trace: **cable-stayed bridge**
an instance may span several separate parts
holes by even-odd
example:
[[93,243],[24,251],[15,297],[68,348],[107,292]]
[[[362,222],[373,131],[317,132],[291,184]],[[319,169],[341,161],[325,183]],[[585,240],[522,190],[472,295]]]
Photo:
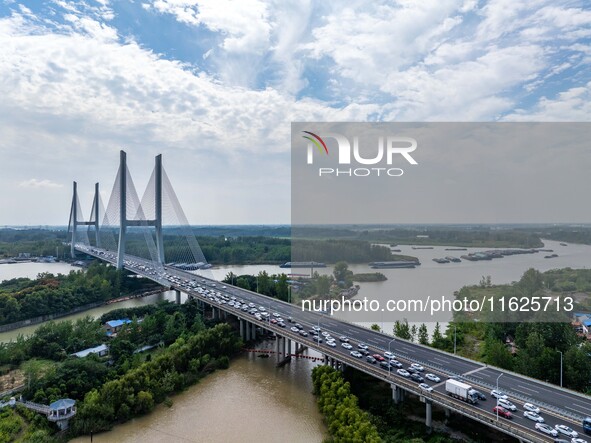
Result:
[[[523,416],[525,403],[537,404],[547,426],[566,425],[584,438],[583,420],[591,415],[591,397],[550,384],[428,347],[399,339],[317,312],[303,311],[300,307],[236,287],[224,285],[189,271],[207,266],[206,260],[193,234],[162,165],[161,156],[156,157],[154,170],[143,196],[139,199],[127,167],[125,152],[121,152],[119,168],[107,206],[104,210],[96,184],[90,219],[83,218],[75,182],[69,225],[72,255],[79,251],[148,278],[177,291],[177,302],[181,291],[205,306],[215,318],[235,317],[240,326],[240,334],[247,341],[256,338],[258,328],[276,334],[276,353],[278,361],[304,346],[317,350],[323,357],[324,363],[341,368],[351,366],[389,384],[394,402],[402,402],[407,395],[417,395],[425,405],[425,420],[428,428],[432,428],[432,408],[434,404],[444,409],[447,416],[453,413],[468,417],[481,424],[508,434],[523,442],[552,442],[556,438],[535,427],[539,424]],[[489,399],[470,404],[448,395],[445,389],[445,380],[453,376],[484,394]],[[398,371],[399,366],[409,367],[413,364],[424,367],[424,373],[434,374],[438,379],[427,390]],[[497,388],[504,392],[517,408],[510,420],[492,413],[497,401],[488,394]],[[394,354],[397,364],[379,364],[353,353],[358,349],[382,356]],[[333,347],[313,337],[315,330],[341,339],[341,343]],[[163,226],[173,226],[174,235],[164,235]],[[566,435],[558,434],[559,438],[571,441]],[[286,322],[272,322],[280,317]],[[255,307],[260,315],[253,315]]]

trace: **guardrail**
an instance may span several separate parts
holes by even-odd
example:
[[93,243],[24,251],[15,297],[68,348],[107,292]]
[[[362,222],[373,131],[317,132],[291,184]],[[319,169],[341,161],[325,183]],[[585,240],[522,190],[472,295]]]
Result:
[[[482,410],[468,407],[464,404],[444,394],[434,391],[428,396],[417,388],[416,384],[402,378],[392,381],[382,370],[378,370],[373,366],[367,365],[352,357],[329,349],[322,348],[319,352],[332,357],[391,384],[402,387],[416,395],[428,398],[437,403],[449,408],[451,406],[456,410],[481,422],[529,442],[538,442],[549,441],[539,435],[532,434],[529,429],[519,425],[515,426],[505,421],[496,421],[493,414]],[[217,306],[233,314],[250,321],[250,317],[240,310],[226,304],[215,304],[215,302],[191,289],[182,288],[154,276],[144,275],[145,277],[156,281],[165,286],[185,292],[213,306]],[[316,350],[319,344],[310,339],[275,325],[266,320],[255,320],[251,323],[260,325],[267,329],[300,343],[311,342]],[[396,351],[396,354],[408,361],[418,363],[443,373],[455,375],[467,380],[471,380],[482,386],[490,386],[489,384],[473,378],[432,363],[414,358],[405,353]],[[512,392],[507,390],[517,398],[535,403],[562,416],[570,418],[579,418],[577,414],[572,414],[560,408],[535,400]],[[273,302],[294,308],[291,304],[246,290],[245,291]],[[182,270],[177,271],[193,278],[207,278],[186,272]],[[106,261],[114,263],[114,261],[89,252],[84,252]],[[486,368],[482,363],[463,358],[462,359]],[[386,350],[378,346],[371,346],[384,352]],[[322,328],[337,335],[339,335],[327,328]],[[142,274],[139,270],[133,269],[135,273]],[[432,351],[439,351],[435,349],[427,348]],[[393,373],[389,371],[390,377]],[[459,356],[450,356],[456,358]],[[406,340],[396,339],[402,341]]]

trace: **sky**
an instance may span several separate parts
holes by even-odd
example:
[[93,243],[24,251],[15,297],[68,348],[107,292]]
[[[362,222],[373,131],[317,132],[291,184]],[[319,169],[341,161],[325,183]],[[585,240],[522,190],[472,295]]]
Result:
[[[591,8],[585,0],[426,0],[325,2],[300,0],[140,0],[30,1],[0,0],[0,225],[65,225],[69,217],[72,181],[77,180],[83,212],[88,217],[95,182],[100,182],[103,202],[107,205],[122,148],[128,153],[128,166],[141,196],[153,169],[154,156],[162,152],[164,165],[190,224],[267,224],[290,223],[290,126],[293,121],[407,122],[503,122],[507,121],[588,122],[591,116]],[[470,223],[475,211],[455,212],[457,218]],[[416,222],[431,222],[417,215]]]

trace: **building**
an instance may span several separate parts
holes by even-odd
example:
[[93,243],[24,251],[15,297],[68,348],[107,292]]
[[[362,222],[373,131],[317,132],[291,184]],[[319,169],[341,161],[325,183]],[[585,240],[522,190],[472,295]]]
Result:
[[48,410],[47,418],[51,421],[56,423],[60,429],[60,430],[64,430],[68,428],[69,420],[71,418],[76,414],[75,400],[69,399],[60,399],[50,404]]
[[116,336],[117,333],[121,330],[124,325],[131,323],[131,320],[127,319],[118,319],[116,320],[111,320],[106,322],[103,326],[106,332],[106,335],[110,337],[112,336]]
[[572,324],[575,328],[578,333],[583,335],[590,339],[591,337],[591,313],[582,313],[578,312],[573,314],[573,319]]
[[79,358],[83,358],[91,354],[95,354],[99,356],[100,357],[106,356],[108,354],[109,350],[108,346],[106,344],[102,344],[96,347],[90,348],[88,348],[83,350],[72,354],[71,355]]

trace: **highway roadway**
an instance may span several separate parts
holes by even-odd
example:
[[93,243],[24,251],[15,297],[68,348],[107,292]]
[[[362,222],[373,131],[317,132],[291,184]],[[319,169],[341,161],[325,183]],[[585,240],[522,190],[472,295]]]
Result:
[[[435,383],[426,380],[434,389],[433,393],[423,395],[427,399],[431,398],[436,403],[444,404],[454,410],[510,433],[521,431],[525,440],[534,441],[554,441],[533,428],[535,423],[523,416],[523,403],[530,402],[540,407],[542,416],[548,425],[565,424],[578,432],[580,437],[586,440],[581,423],[583,417],[591,416],[591,397],[526,377],[489,366],[445,352],[397,338],[328,316],[314,312],[304,311],[299,307],[265,296],[171,267],[155,268],[153,263],[133,256],[126,256],[125,267],[131,271],[183,292],[274,332],[303,344],[324,354],[335,357],[349,365],[420,395],[419,384],[397,374],[395,368],[389,371],[381,367],[350,355],[350,351],[342,347],[338,337],[347,336],[355,351],[359,343],[367,344],[371,354],[384,352],[390,350],[406,369],[411,363],[419,363],[425,367],[425,373],[433,373],[441,377],[441,382]],[[265,321],[258,321],[254,316],[226,304],[220,305],[204,296],[188,284],[192,281],[209,291],[239,298],[258,307],[263,306],[269,313],[278,312],[284,320],[290,317],[307,331],[315,326],[330,333],[337,341],[337,346],[333,348],[323,343],[319,344],[312,341],[312,336],[304,337],[289,330],[293,323],[288,323],[285,329]],[[456,376],[487,396],[487,400],[472,406],[445,395],[445,380],[450,376]],[[497,401],[490,396],[491,389],[495,387],[500,373],[499,387],[518,408],[510,421],[501,417],[497,418],[491,411]],[[77,249],[113,264],[117,254],[77,244]],[[571,441],[566,436],[558,436]]]

